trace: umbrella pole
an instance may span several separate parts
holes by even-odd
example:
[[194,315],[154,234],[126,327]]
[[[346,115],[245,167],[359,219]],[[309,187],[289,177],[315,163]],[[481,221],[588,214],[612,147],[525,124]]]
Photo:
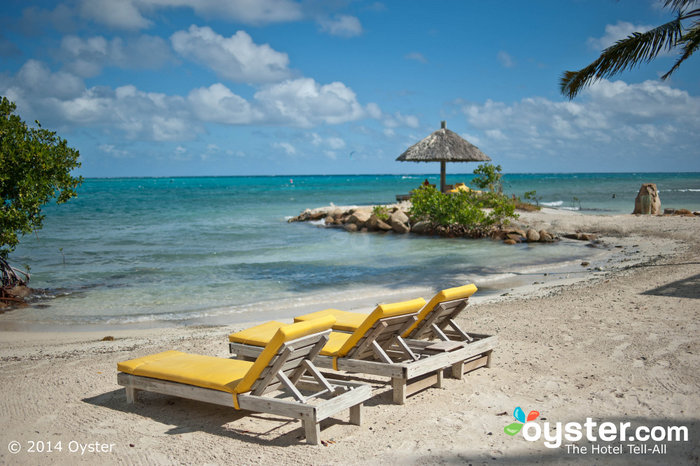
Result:
[[441,171],[440,186],[440,190],[443,194],[446,190],[446,163],[445,161],[441,161]]

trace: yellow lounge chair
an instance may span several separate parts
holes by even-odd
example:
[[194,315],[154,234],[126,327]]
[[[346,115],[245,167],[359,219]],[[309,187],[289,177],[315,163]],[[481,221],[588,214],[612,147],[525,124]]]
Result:
[[[407,329],[401,336],[407,340],[439,339],[446,343],[429,345],[433,351],[441,347],[447,350],[457,344],[469,346],[479,341],[479,348],[486,346],[486,350],[478,362],[471,362],[460,369],[458,365],[453,367],[453,377],[460,378],[463,373],[483,366],[490,367],[492,351],[496,344],[497,340],[496,336],[464,332],[454,320],[467,306],[469,298],[477,291],[477,287],[473,284],[441,290],[420,310],[416,322]],[[334,309],[328,309],[296,317],[294,321],[299,322],[330,315],[337,319],[332,329],[339,331],[352,332],[357,330],[362,322],[370,314],[350,312]],[[413,347],[419,347],[428,343],[411,342]]]
[[[353,333],[331,332],[328,342],[320,352],[316,362],[319,367],[350,372],[370,374],[389,377],[392,384],[394,403],[403,404],[408,396],[418,391],[431,386],[441,386],[443,370],[457,365],[461,368],[465,362],[473,358],[475,351],[485,352],[489,345],[482,343],[476,343],[467,348],[462,345],[453,345],[449,348],[433,348],[434,344],[423,342],[407,342],[400,336],[415,323],[416,313],[426,302],[420,298],[405,302],[378,306]],[[256,357],[272,335],[283,323],[273,321],[229,335],[231,353],[240,358]]]
[[[327,342],[334,319],[328,316],[306,322],[280,326],[253,362],[183,353],[178,351],[168,351],[118,363],[118,384],[126,387],[127,403],[133,403],[138,390],[149,391],[233,407],[239,409],[273,414],[301,419],[307,442],[318,445],[320,433],[319,422],[345,409],[350,409],[350,420],[352,424],[361,425],[361,404],[372,396],[370,386],[365,384],[327,379],[317,370],[312,361]],[[308,372],[311,377],[301,377]]]

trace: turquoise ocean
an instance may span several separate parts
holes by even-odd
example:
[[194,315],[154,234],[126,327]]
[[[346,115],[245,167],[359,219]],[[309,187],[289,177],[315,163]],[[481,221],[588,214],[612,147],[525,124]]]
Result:
[[[85,179],[78,196],[62,206],[48,205],[43,229],[22,239],[20,247],[9,257],[15,266],[31,268],[31,287],[45,289],[43,297],[27,307],[0,314],[1,329],[41,328],[50,329],[235,323],[280,318],[328,307],[343,307],[352,297],[363,296],[374,302],[392,301],[392,290],[445,288],[475,281],[483,294],[501,292],[491,278],[585,258],[591,250],[576,242],[509,246],[494,241],[351,233],[304,223],[287,223],[287,219],[305,209],[329,205],[364,205],[394,202],[396,194],[408,192],[426,179],[436,184],[438,177],[434,175],[383,175]],[[513,174],[504,176],[504,192],[521,196],[534,189],[541,205],[603,215],[630,213],[642,182],[655,182],[659,188],[662,206],[700,210],[700,174],[647,173],[643,174]],[[472,175],[448,175],[448,182],[469,181]]]

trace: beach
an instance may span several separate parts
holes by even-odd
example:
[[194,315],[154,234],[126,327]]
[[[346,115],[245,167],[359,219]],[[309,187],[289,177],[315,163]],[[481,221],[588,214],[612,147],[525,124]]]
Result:
[[[305,445],[299,423],[270,415],[246,413],[173,397],[143,393],[135,405],[126,405],[124,390],[116,384],[116,362],[170,349],[228,357],[227,335],[254,323],[117,330],[44,332],[3,331],[0,340],[3,431],[0,435],[0,462],[7,464],[81,463],[124,464],[238,463],[243,464],[527,464],[532,463],[697,464],[700,453],[697,434],[700,400],[700,279],[700,247],[697,217],[592,216],[556,211],[523,214],[519,222],[536,227],[595,233],[622,258],[609,266],[579,274],[527,276],[528,282],[505,292],[473,300],[457,321],[464,330],[499,336],[491,367],[478,369],[458,380],[446,378],[442,388],[431,388],[410,397],[405,405],[392,405],[388,387],[377,378],[362,378],[374,387],[376,395],[365,404],[362,426],[348,425],[347,416],[322,422],[322,446]],[[648,426],[687,426],[688,441],[650,442],[667,445],[665,454],[636,453],[622,441],[623,453],[605,452],[605,443],[580,441],[589,451],[567,451],[566,440],[556,449],[504,433],[504,427],[514,422],[514,408],[539,411],[539,422],[608,422]],[[19,441],[20,453],[11,454],[9,443]],[[62,451],[46,452],[48,444],[61,445]]]

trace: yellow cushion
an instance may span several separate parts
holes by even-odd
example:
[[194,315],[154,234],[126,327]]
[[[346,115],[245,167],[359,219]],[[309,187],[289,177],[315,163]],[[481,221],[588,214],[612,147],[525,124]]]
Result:
[[270,321],[229,335],[229,341],[231,342],[263,347],[267,345],[278,330],[283,326],[288,325],[281,322],[275,321]]
[[276,333],[256,360],[246,375],[234,389],[234,393],[244,393],[249,391],[262,372],[269,364],[272,359],[278,352],[283,343],[309,335],[330,329],[336,320],[331,316],[326,316],[314,320],[286,325],[279,328]]
[[328,315],[331,315],[336,318],[336,322],[333,327],[334,330],[353,332],[358,329],[369,315],[368,313],[361,313],[351,312],[334,309],[328,309],[299,316],[294,318],[294,322],[300,322]]
[[327,343],[321,350],[320,354],[326,356],[336,356],[340,350],[347,341],[352,335],[349,333],[331,332]]
[[477,291],[477,287],[473,284],[472,284],[451,288],[443,290],[436,294],[420,312],[418,315],[418,319],[402,336],[407,337],[419,324],[427,316],[432,312],[437,305],[443,302],[466,298],[470,297]]
[[345,356],[375,324],[379,319],[384,318],[391,317],[418,312],[425,304],[424,298],[417,298],[412,300],[396,303],[379,305],[364,321],[360,327],[352,334],[338,351],[336,355],[340,357]]
[[168,351],[119,363],[117,367],[120,371],[135,375],[165,380],[232,393],[239,382],[253,366],[252,362],[190,354],[177,351]]
[[310,321],[280,326],[262,352],[254,362],[190,354],[177,351],[168,351],[118,363],[118,370],[135,375],[160,379],[232,393],[243,393],[249,391],[262,372],[285,342],[330,329],[335,320],[331,315]]

